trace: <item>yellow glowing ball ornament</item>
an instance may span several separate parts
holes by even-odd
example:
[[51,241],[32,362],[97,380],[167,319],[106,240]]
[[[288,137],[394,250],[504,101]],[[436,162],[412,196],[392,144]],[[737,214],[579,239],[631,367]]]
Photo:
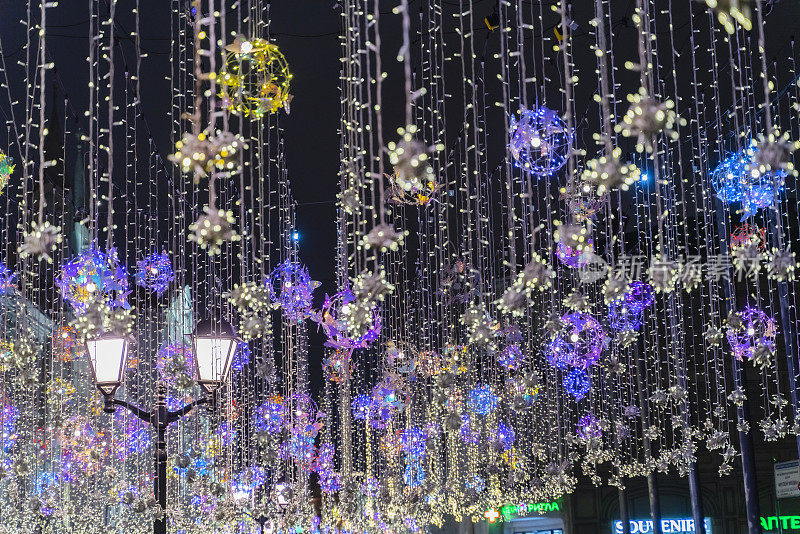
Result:
[[219,96],[223,99],[223,105],[233,112],[248,117],[259,119],[268,113],[274,113],[283,108],[289,113],[292,96],[289,92],[292,75],[289,71],[287,61],[276,45],[259,38],[248,40],[239,35],[233,43],[224,48],[227,52],[224,69],[218,76],[218,82],[223,87]]

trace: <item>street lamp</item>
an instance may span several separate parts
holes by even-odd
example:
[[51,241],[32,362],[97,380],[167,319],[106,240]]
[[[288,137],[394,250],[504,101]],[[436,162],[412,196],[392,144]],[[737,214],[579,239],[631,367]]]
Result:
[[[238,339],[231,325],[221,319],[215,322],[205,320],[199,322],[192,336],[198,382],[205,392],[205,397],[194,401],[175,411],[168,410],[166,404],[167,386],[160,381],[157,385],[157,393],[155,405],[150,411],[146,411],[125,401],[114,398],[114,394],[123,382],[130,340],[126,335],[106,333],[85,342],[96,385],[104,397],[104,412],[113,413],[116,406],[123,407],[143,421],[150,424],[156,431],[154,495],[162,510],[166,510],[167,471],[166,431],[168,426],[190,412],[194,407],[203,404],[215,405],[215,393],[223,384],[229,372]],[[154,518],[153,534],[166,534],[166,517]]]

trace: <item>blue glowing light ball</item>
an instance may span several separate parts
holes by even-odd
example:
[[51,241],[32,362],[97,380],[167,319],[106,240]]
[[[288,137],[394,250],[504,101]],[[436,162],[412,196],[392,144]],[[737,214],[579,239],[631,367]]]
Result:
[[56,279],[56,284],[60,290],[64,299],[68,301],[77,312],[84,312],[89,302],[96,299],[105,300],[110,306],[129,308],[127,300],[128,288],[128,282],[126,270],[119,262],[116,249],[112,248],[106,254],[95,248],[91,247],[62,266],[61,273]]
[[242,371],[250,361],[251,355],[251,349],[246,341],[239,342],[231,364],[231,369],[238,372]]
[[483,385],[474,388],[469,392],[469,396],[467,404],[469,409],[473,412],[479,415],[487,415],[496,409],[499,403],[499,397],[493,392],[491,387],[487,385]]
[[501,446],[504,451],[512,448],[515,441],[515,433],[512,427],[502,422],[499,422],[496,429],[495,438],[496,442]]
[[283,427],[284,423],[285,413],[284,406],[280,403],[272,400],[268,400],[254,410],[253,419],[253,423],[256,431],[263,431],[275,434],[279,433]]
[[550,176],[564,166],[569,155],[569,150],[574,134],[556,112],[545,107],[540,107],[529,110],[522,107],[518,121],[512,116],[509,131],[510,141],[508,147],[516,166],[535,176],[540,177]]
[[563,383],[565,391],[577,400],[580,400],[584,398],[590,390],[591,386],[591,378],[585,370],[579,369],[572,369],[564,378]]
[[412,487],[416,487],[422,484],[425,479],[425,472],[422,465],[418,459],[412,459],[407,461],[404,473],[404,481],[407,486]]
[[651,306],[654,301],[654,290],[650,285],[644,282],[634,281],[629,284],[627,293],[620,298],[613,301],[609,304],[607,317],[612,328],[619,331],[629,330],[634,331],[638,331],[642,324],[642,317],[644,310]]
[[174,279],[175,275],[170,259],[166,252],[152,254],[142,259],[137,262],[137,271],[135,277],[135,283],[140,286],[155,291],[158,295],[166,290]]
[[469,413],[466,413],[461,416],[462,422],[459,432],[460,439],[467,444],[478,444],[480,440],[480,429],[478,428],[473,430]]
[[741,203],[743,212],[742,219],[744,220],[755,214],[758,210],[772,206],[777,201],[784,187],[787,172],[783,170],[763,170],[755,162],[755,157],[759,151],[752,141],[749,146],[731,155],[718,164],[716,168],[711,172],[711,181],[717,196],[722,202],[728,204]]
[[425,456],[427,435],[425,431],[418,427],[410,427],[402,432],[400,438],[401,446],[401,450],[411,456],[416,457],[420,457]]
[[504,368],[508,370],[515,370],[520,368],[524,361],[524,355],[522,350],[519,345],[515,343],[511,343],[502,350],[499,357],[499,364]]
[[280,305],[289,320],[293,322],[299,322],[306,317],[312,305],[314,289],[318,287],[320,283],[311,279],[307,269],[299,263],[286,260],[273,270],[265,283],[272,300]]
[[775,340],[777,333],[776,321],[762,310],[749,306],[737,313],[740,320],[739,324],[734,325],[729,323],[726,336],[735,357],[740,360],[753,358],[756,347],[765,346],[772,350],[775,350]]
[[0,443],[4,452],[10,452],[13,447],[16,443],[19,437],[16,431],[16,423],[20,415],[19,409],[10,404],[3,404],[1,415],[2,415],[2,426],[0,426],[0,430],[2,430],[2,434],[0,434]]
[[599,322],[590,315],[580,312],[576,312],[560,317],[564,327],[547,345],[545,352],[548,362],[556,368],[565,369],[569,366],[584,369],[588,368],[599,360],[606,343],[606,335]]
[[602,429],[600,423],[593,414],[587,414],[581,418],[578,422],[577,434],[584,439],[596,439],[602,437]]
[[10,295],[14,293],[16,289],[16,281],[15,283],[16,274],[11,271],[4,263],[0,263],[0,295]]
[[366,420],[369,418],[372,405],[372,396],[363,393],[356,396],[353,400],[351,404],[353,415],[354,418],[358,420]]

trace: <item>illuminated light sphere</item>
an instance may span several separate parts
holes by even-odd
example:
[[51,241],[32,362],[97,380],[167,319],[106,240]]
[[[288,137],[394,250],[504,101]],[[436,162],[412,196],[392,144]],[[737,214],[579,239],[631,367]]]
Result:
[[19,436],[16,429],[16,423],[20,415],[19,409],[4,401],[0,415],[0,420],[3,424],[0,424],[0,449],[6,453],[10,452],[18,440]]
[[490,385],[484,385],[473,388],[469,393],[467,404],[468,408],[474,413],[484,416],[489,414],[497,408],[499,403],[499,398],[493,391]]
[[413,373],[416,367],[416,349],[409,343],[401,341],[389,340],[387,343],[386,355],[389,364],[401,374],[406,375]]
[[284,426],[286,413],[280,398],[275,398],[266,401],[256,408],[252,417],[255,430],[259,432],[268,432],[272,434],[278,434]]
[[163,293],[174,279],[175,275],[170,259],[166,252],[155,253],[142,259],[137,262],[137,271],[135,277],[135,283],[140,286],[154,291],[158,294]]
[[431,350],[427,350],[417,354],[415,358],[415,370],[418,374],[429,378],[438,375],[442,368],[442,356],[435,351]]
[[358,420],[366,420],[369,418],[372,406],[372,397],[363,393],[355,396],[351,404],[352,413],[354,418]]
[[308,472],[312,471],[315,454],[314,437],[294,432],[289,432],[289,438],[280,446],[279,455],[282,459],[287,460],[291,459],[297,462],[304,471]]
[[374,428],[385,428],[388,423],[405,407],[408,400],[408,396],[401,381],[388,378],[386,378],[372,388],[371,405],[369,415],[369,423]]
[[634,281],[629,284],[629,289],[623,298],[627,301],[630,308],[641,312],[652,305],[654,301],[654,291],[651,285],[644,282]]
[[564,369],[569,366],[581,369],[586,369],[598,361],[607,341],[606,335],[599,322],[590,315],[580,312],[563,315],[560,320],[563,327],[548,344],[545,350],[545,354],[550,364],[557,368]]
[[717,196],[725,204],[742,203],[743,221],[755,214],[759,209],[770,207],[776,202],[785,185],[785,180],[788,174],[786,170],[778,169],[770,169],[757,163],[758,151],[754,141],[749,146],[731,155],[718,164],[711,173],[711,181]]
[[518,370],[523,364],[525,359],[523,351],[517,343],[511,343],[502,350],[498,359],[499,364],[504,368],[508,370]]
[[338,383],[351,378],[355,370],[355,365],[351,357],[352,349],[345,349],[337,348],[326,357],[323,361],[323,371],[326,378],[332,382]]
[[143,423],[138,418],[132,417],[128,417],[128,421],[124,426],[124,431],[123,442],[116,450],[118,457],[123,460],[133,454],[145,452],[152,445],[152,438],[149,427]]
[[565,391],[577,400],[581,400],[587,395],[591,388],[591,379],[589,375],[585,370],[579,369],[573,369],[564,376],[563,384]]
[[642,324],[642,317],[644,310],[651,306],[654,301],[654,292],[651,286],[645,282],[636,281],[629,283],[628,290],[621,298],[614,300],[609,304],[607,316],[611,327],[615,330],[622,331],[638,331]]
[[82,415],[77,415],[69,418],[61,426],[59,436],[62,452],[62,464],[66,461],[73,472],[80,471],[84,472],[91,467],[93,469],[101,467],[101,460],[110,455],[111,439],[104,431],[94,426],[91,419]]
[[730,237],[730,247],[732,252],[745,245],[752,244],[756,244],[759,250],[763,251],[764,249],[766,239],[766,229],[757,226],[753,224],[745,223],[735,228]]
[[247,40],[240,35],[233,43],[224,48],[227,52],[224,68],[217,78],[221,88],[220,96],[223,105],[232,112],[259,120],[268,113],[274,113],[282,108],[289,112],[292,96],[289,92],[292,75],[289,70],[287,61],[277,46],[263,39],[258,38]]
[[518,120],[512,117],[509,132],[510,141],[508,147],[516,166],[537,177],[545,177],[553,174],[565,165],[569,154],[570,147],[574,134],[556,112],[545,107],[531,109],[521,108]]
[[15,283],[16,274],[11,271],[4,263],[0,263],[0,295],[13,295],[17,288],[16,281]]
[[215,428],[212,439],[216,439],[221,447],[225,447],[232,443],[237,438],[238,432],[229,421],[223,421]]
[[572,268],[580,268],[585,266],[591,259],[594,251],[593,240],[587,237],[586,242],[578,246],[572,246],[560,241],[557,244],[556,255],[563,265]]
[[726,336],[734,355],[738,360],[749,359],[754,357],[756,347],[765,346],[773,350],[775,349],[775,340],[777,333],[777,326],[774,319],[761,310],[748,306],[743,310],[736,313],[739,320],[733,325],[729,319]]
[[577,434],[582,438],[588,440],[602,438],[602,429],[599,421],[591,414],[587,414],[578,421]]
[[425,472],[422,465],[418,459],[411,459],[413,460],[407,461],[404,472],[403,479],[406,485],[410,487],[418,487],[425,481]]
[[307,269],[299,263],[286,260],[273,270],[268,277],[266,284],[271,299],[280,306],[290,321],[299,322],[307,316],[312,305],[314,290],[321,284],[311,279]]
[[425,430],[415,426],[413,426],[401,432],[400,439],[400,449],[412,457],[417,457],[417,458],[425,456],[426,450],[426,446],[427,434]]
[[85,347],[80,341],[77,334],[73,328],[69,326],[64,326],[54,330],[51,339],[51,344],[54,358],[58,361],[64,362],[68,362],[83,354]]
[[356,299],[355,294],[350,290],[346,289],[331,296],[326,296],[320,311],[314,313],[310,316],[323,330],[327,337],[326,346],[337,348],[350,349],[365,348],[378,339],[381,329],[381,316],[377,307],[373,305],[367,307]]
[[237,348],[232,361],[231,368],[234,371],[241,372],[247,366],[250,361],[251,355],[251,350],[248,343],[244,341],[240,341],[237,345]]
[[88,303],[94,300],[101,300],[114,307],[130,308],[127,301],[128,287],[127,274],[124,267],[119,264],[117,253],[115,248],[109,249],[108,253],[104,253],[92,247],[62,266],[60,275],[56,278],[56,284],[60,290],[64,299],[68,301],[78,313],[85,311]]
[[516,438],[515,433],[512,427],[502,422],[498,422],[495,434],[495,440],[500,446],[502,450],[506,451],[512,448]]
[[2,151],[0,151],[0,194],[3,191],[10,178],[10,177],[14,170],[13,159]]

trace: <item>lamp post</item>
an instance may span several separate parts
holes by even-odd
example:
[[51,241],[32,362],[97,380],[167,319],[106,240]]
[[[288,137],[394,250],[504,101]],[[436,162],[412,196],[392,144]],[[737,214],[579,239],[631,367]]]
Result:
[[[175,411],[168,410],[166,404],[167,387],[164,383],[158,383],[155,406],[148,412],[125,401],[114,398],[115,393],[122,383],[126,366],[130,339],[124,335],[106,333],[85,342],[96,385],[104,397],[104,412],[113,414],[116,405],[122,407],[155,429],[157,436],[154,458],[155,462],[154,495],[163,512],[166,510],[167,480],[167,464],[166,431],[169,425],[187,414],[198,405],[209,404],[213,413],[215,406],[216,392],[222,385],[227,377],[238,340],[232,326],[224,321],[203,320],[198,323],[192,337],[197,380],[204,391],[205,397],[194,401]],[[166,517],[162,514],[160,518],[154,519],[153,534],[166,534]]]

